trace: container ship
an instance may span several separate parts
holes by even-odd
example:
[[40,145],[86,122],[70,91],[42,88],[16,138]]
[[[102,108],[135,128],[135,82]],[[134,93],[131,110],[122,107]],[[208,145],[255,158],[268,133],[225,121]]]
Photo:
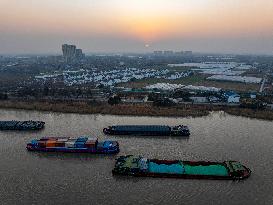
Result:
[[44,128],[44,126],[45,122],[39,121],[0,121],[0,130],[38,130]]
[[119,145],[117,141],[105,141],[99,142],[97,138],[85,137],[69,138],[65,138],[45,137],[47,138],[42,138],[38,140],[32,140],[31,142],[27,144],[27,150],[32,151],[53,152],[61,152],[80,153],[84,153],[105,154],[114,154],[119,152]]
[[103,128],[103,132],[108,135],[133,135],[152,136],[189,136],[190,132],[188,127],[183,125],[174,126],[158,125],[113,125],[115,126],[110,126],[107,128]]
[[249,177],[251,173],[250,169],[246,167],[240,163],[235,161],[214,162],[198,161],[189,161],[171,160],[167,160],[149,159],[141,157],[135,157],[131,155],[126,156],[122,156],[117,159],[113,170],[113,174],[122,175],[134,176],[141,177],[159,177],[174,178],[197,179],[217,179],[236,180],[240,180]]

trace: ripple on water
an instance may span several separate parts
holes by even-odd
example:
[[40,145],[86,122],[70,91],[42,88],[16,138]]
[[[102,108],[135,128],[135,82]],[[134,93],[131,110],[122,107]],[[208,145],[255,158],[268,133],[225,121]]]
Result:
[[[25,111],[0,110],[0,120],[12,119],[17,120],[42,120],[46,122],[46,126],[44,130],[37,132],[0,132],[0,199],[3,204],[45,204],[57,204],[63,203],[74,204],[138,204],[267,204],[272,201],[273,180],[272,176],[273,168],[272,148],[273,144],[273,122],[233,116],[220,112],[216,112],[206,117],[194,118],[135,117],[102,115],[88,115]],[[34,138],[39,138],[45,136],[78,136],[87,135],[97,136],[101,139],[114,139],[120,141],[121,151],[119,155],[128,154],[140,155],[151,158],[191,160],[209,160],[213,161],[238,160],[250,167],[253,172],[251,177],[244,181],[237,182],[233,181],[202,180],[164,179],[121,177],[112,176],[111,171],[113,167],[115,156],[60,154],[26,152],[25,147],[27,142]],[[102,131],[103,128],[113,124],[166,124],[170,125],[185,124],[191,128],[191,134],[190,138],[168,137],[151,137],[105,136]]]

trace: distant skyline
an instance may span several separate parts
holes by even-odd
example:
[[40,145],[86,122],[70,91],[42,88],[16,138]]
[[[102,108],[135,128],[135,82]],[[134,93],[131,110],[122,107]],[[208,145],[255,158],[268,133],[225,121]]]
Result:
[[65,43],[78,45],[85,53],[96,52],[151,52],[155,50],[192,50],[196,52],[216,53],[273,54],[273,0],[228,0],[224,1],[212,0],[86,0],[0,0],[0,54],[61,54],[61,45]]

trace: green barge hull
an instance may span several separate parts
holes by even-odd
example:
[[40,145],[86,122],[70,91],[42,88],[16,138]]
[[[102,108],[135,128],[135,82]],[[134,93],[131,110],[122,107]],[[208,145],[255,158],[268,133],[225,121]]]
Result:
[[205,161],[191,161],[171,160],[167,160],[149,159],[141,157],[135,157],[131,155],[126,156],[122,156],[116,159],[116,163],[114,168],[111,172],[115,175],[123,175],[141,177],[157,177],[174,178],[197,179],[217,179],[236,180],[240,180],[249,177],[251,173],[250,169],[246,167],[240,163],[236,161],[213,162]]

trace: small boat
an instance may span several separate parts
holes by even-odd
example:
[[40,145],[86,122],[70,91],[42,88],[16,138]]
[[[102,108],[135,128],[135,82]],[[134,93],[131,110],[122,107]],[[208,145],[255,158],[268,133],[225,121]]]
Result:
[[83,137],[69,138],[63,138],[47,137],[36,140],[36,139],[27,144],[27,150],[30,151],[52,152],[61,152],[80,153],[84,153],[105,154],[114,154],[119,152],[119,143],[116,141],[105,141],[99,142],[97,138],[85,137],[84,135]]
[[0,130],[18,130],[22,131],[29,130],[38,130],[44,128],[44,126],[45,122],[39,121],[0,121]]
[[214,162],[200,161],[189,161],[171,160],[167,160],[149,159],[141,157],[135,157],[131,155],[126,156],[120,156],[116,161],[114,169],[112,171],[113,174],[120,175],[124,175],[140,177],[157,177],[174,178],[197,179],[217,179],[236,180],[240,180],[249,177],[251,173],[250,169],[246,167],[240,163],[235,161]]
[[103,128],[103,132],[108,135],[133,135],[152,136],[189,136],[190,132],[188,127],[183,125],[174,126],[158,125],[113,125],[115,126],[110,126],[107,128]]

